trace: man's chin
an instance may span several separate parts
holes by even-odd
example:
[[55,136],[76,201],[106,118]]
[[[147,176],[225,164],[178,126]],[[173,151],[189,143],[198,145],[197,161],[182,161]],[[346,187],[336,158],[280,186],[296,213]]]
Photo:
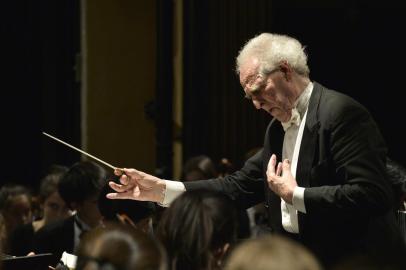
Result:
[[280,117],[282,117],[280,113],[279,112],[278,114],[279,110],[274,108],[267,111],[267,112],[274,118],[281,122],[284,122],[281,120],[284,120]]
[[273,108],[266,110],[268,113],[274,117],[276,116],[274,116],[275,112],[275,109]]
[[268,110],[267,111],[272,117],[278,119],[279,121],[278,114],[278,110],[274,108]]

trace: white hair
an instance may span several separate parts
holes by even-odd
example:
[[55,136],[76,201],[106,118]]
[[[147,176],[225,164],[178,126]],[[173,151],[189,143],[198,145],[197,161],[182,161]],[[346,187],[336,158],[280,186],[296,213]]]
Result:
[[263,74],[267,74],[277,67],[280,63],[285,62],[294,69],[297,73],[305,76],[309,76],[309,68],[307,64],[307,56],[301,43],[297,40],[289,36],[267,33],[263,33],[249,40],[240,51],[236,59],[236,71],[238,75],[242,65],[249,59],[256,58],[260,61],[259,72]]

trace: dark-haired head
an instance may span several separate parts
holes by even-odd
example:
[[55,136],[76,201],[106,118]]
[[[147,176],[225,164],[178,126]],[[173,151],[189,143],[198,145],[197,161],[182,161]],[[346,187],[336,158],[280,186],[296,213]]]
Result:
[[50,167],[49,171],[45,176],[45,177],[41,179],[39,193],[39,197],[40,203],[42,203],[50,196],[56,191],[58,191],[58,184],[60,180],[63,176],[68,170],[68,168],[64,166],[56,165],[54,165]]
[[101,219],[101,215],[97,205],[99,195],[101,190],[107,181],[106,171],[96,163],[88,161],[75,163],[64,175],[57,186],[60,194],[63,199],[72,210],[76,210],[79,218],[85,223],[91,227],[98,225]]
[[228,246],[234,242],[236,238],[236,212],[230,199],[221,194],[215,192],[198,190],[200,191],[187,191],[174,201],[170,207],[165,211],[158,227],[157,236],[162,242],[167,251],[171,269],[216,269],[220,266],[222,258],[227,250]]
[[28,189],[21,185],[13,185],[12,184],[3,186],[0,190],[0,212],[3,218],[3,221],[7,232],[11,232],[16,226],[24,224],[31,222],[32,215],[31,208],[31,195]]
[[50,167],[49,171],[45,177],[41,181],[39,192],[39,196],[38,201],[42,211],[42,223],[34,223],[34,227],[39,227],[35,229],[37,230],[44,225],[61,219],[67,218],[71,214],[65,202],[61,197],[58,191],[58,185],[60,181],[64,175],[68,170],[68,168],[64,166],[54,165]]
[[10,207],[13,202],[14,199],[19,196],[26,196],[29,200],[31,197],[31,195],[29,190],[25,187],[21,185],[7,184],[0,189],[0,211],[2,211],[6,210]]
[[8,235],[18,226],[32,222],[31,196],[29,190],[23,186],[19,185],[4,185],[0,190],[0,210],[1,216],[0,220],[2,220],[0,223],[0,242],[4,243],[3,250],[8,251],[7,240]]
[[195,156],[187,160],[184,165],[182,180],[185,181],[203,180],[217,177],[217,172],[214,164],[212,160],[207,156],[203,155],[198,155],[200,156]]
[[97,164],[93,162],[87,161],[83,161],[74,164],[64,175],[60,181],[58,185],[58,189],[61,196],[66,202],[70,207],[72,203],[80,203],[84,201],[89,198],[93,197],[99,194],[107,180],[106,172],[102,167]]

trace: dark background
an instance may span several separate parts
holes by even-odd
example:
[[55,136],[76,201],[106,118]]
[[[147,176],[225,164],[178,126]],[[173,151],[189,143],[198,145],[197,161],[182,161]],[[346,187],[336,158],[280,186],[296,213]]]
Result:
[[350,95],[368,108],[377,122],[388,144],[390,157],[405,165],[406,160],[403,154],[405,149],[402,114],[404,85],[403,83],[405,56],[404,52],[405,44],[402,34],[406,21],[403,10],[394,5],[390,1],[375,3],[371,1],[195,1],[188,1],[186,9],[185,52],[185,123],[184,142],[186,157],[203,151],[218,158],[228,155],[236,164],[241,165],[241,158],[250,148],[261,145],[264,131],[270,116],[260,116],[249,102],[242,100],[242,92],[238,79],[233,72],[235,57],[243,43],[250,38],[265,31],[291,35],[301,41],[306,47],[311,72],[310,77],[327,87]]
[[1,82],[1,99],[0,97],[2,135],[1,146],[1,183],[14,182],[26,184],[34,188],[51,164],[60,164],[69,166],[79,159],[79,155],[72,151],[67,151],[63,146],[47,141],[41,133],[42,131],[55,132],[54,134],[65,134],[72,144],[80,145],[80,87],[75,69],[77,56],[80,51],[80,17],[78,0],[62,0],[58,1],[46,0],[34,1],[25,0],[3,1],[0,8],[2,66],[4,70]]
[[[298,38],[306,47],[312,79],[332,89],[348,94],[366,106],[376,120],[387,142],[390,157],[406,166],[404,138],[406,134],[403,126],[405,44],[403,34],[406,21],[404,10],[387,1],[378,3],[367,1],[312,1],[250,0],[184,0],[184,120],[181,138],[183,143],[184,159],[199,154],[207,154],[216,161],[223,157],[229,158],[238,168],[243,162],[244,154],[253,147],[261,146],[265,129],[271,117],[257,110],[245,99],[234,71],[234,59],[242,45],[250,38],[264,31],[286,34]],[[2,67],[1,98],[1,183],[13,181],[35,186],[49,165],[53,163],[69,165],[78,160],[79,155],[46,141],[41,134],[41,130],[52,130],[58,134],[64,134],[74,145],[80,145],[80,83],[77,79],[77,57],[80,52],[80,18],[79,1],[69,0],[51,0],[27,1],[9,1],[1,6]],[[166,21],[172,17],[173,9],[163,0],[156,0],[158,4],[159,29],[152,29],[160,41],[170,40],[172,28]],[[168,55],[173,49],[167,42],[159,42],[157,55],[165,56],[166,60],[157,60],[157,80],[171,83]],[[174,135],[168,117],[157,117],[158,143],[163,140],[168,145]],[[157,167],[166,166],[171,167],[171,146],[160,149],[159,153],[166,158],[157,157]],[[157,100],[171,100],[167,88],[157,86]],[[172,106],[163,106],[160,114],[171,115]]]

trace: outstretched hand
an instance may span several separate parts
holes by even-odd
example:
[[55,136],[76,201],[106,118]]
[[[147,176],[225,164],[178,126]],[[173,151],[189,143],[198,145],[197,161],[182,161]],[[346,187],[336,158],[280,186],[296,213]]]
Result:
[[119,183],[116,183],[112,181],[109,182],[110,187],[117,193],[109,193],[105,196],[110,199],[129,199],[143,201],[149,201],[162,203],[164,197],[165,185],[165,181],[156,177],[134,169],[116,169],[114,172],[115,175],[120,176]]
[[270,159],[268,163],[267,170],[266,175],[267,173],[267,179],[269,188],[282,198],[286,203],[292,204],[293,193],[297,183],[291,172],[290,163],[288,159],[286,159],[282,162],[280,162],[276,165],[277,160],[276,155],[273,154]]

